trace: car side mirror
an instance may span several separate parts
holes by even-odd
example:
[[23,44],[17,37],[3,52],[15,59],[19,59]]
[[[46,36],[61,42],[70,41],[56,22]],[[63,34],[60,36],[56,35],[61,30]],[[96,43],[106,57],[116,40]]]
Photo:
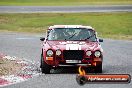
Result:
[[43,41],[46,39],[44,37],[40,37],[40,40]]
[[103,42],[103,39],[99,39],[99,42]]

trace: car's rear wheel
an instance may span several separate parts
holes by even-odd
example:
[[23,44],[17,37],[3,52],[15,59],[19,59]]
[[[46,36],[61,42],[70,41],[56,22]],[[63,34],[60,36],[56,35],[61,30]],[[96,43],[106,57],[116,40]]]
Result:
[[44,61],[43,56],[42,54],[41,57],[41,62],[40,69],[41,67],[41,72],[46,74],[50,74],[51,67]]
[[98,64],[94,69],[94,72],[97,73],[102,73],[102,63]]

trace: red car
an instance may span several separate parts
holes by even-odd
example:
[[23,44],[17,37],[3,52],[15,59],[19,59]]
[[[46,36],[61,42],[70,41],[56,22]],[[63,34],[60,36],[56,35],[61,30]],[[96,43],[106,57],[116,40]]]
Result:
[[73,25],[53,25],[55,26],[50,26],[47,31],[45,39],[44,37],[40,38],[40,39],[43,43],[42,49],[41,60],[41,64],[40,66],[42,73],[49,74],[51,69],[61,67],[73,67],[84,66],[87,70],[87,68],[91,67],[94,69],[95,73],[100,73],[102,72],[102,68],[103,54],[102,55],[103,50],[99,42],[103,42],[103,39],[98,39],[95,31],[91,26]]

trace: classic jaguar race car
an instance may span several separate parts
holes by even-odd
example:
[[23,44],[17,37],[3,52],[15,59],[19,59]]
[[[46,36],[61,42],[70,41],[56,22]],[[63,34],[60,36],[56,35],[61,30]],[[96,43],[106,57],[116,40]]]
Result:
[[40,39],[42,42],[42,47],[41,60],[41,64],[40,66],[42,73],[49,74],[51,69],[55,69],[59,67],[68,67],[70,70],[70,67],[77,67],[82,66],[86,68],[86,69],[91,67],[94,71],[96,73],[102,73],[102,68],[103,54],[103,50],[99,42],[103,42],[103,39],[98,39],[96,31],[91,26],[75,25],[55,25],[49,27],[46,33],[46,37],[41,37]]

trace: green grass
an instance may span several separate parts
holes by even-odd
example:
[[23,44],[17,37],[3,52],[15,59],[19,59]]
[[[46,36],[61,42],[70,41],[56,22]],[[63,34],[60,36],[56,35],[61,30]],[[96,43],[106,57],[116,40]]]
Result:
[[64,5],[106,5],[104,4],[108,5],[112,5],[110,4],[114,5],[117,4],[115,5],[126,4],[132,4],[132,0],[0,0],[0,5],[19,5],[17,6],[22,5],[22,6],[27,5],[38,5],[47,6],[51,6],[56,5],[54,6],[61,5],[61,6]]
[[75,24],[90,25],[95,28],[98,33],[101,37],[109,38],[126,39],[132,39],[132,14],[130,11],[129,13],[125,12],[123,13],[39,13],[21,14],[0,14],[0,30],[3,31],[23,32],[34,33],[40,33],[45,32],[45,30],[49,27],[47,26],[58,24]]

